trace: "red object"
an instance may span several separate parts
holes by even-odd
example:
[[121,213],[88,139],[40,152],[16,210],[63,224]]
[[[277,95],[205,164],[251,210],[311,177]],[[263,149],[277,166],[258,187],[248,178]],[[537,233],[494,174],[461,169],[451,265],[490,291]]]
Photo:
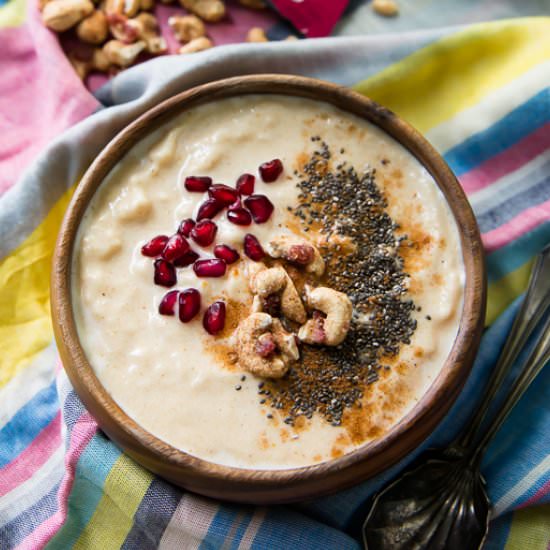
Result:
[[214,217],[225,207],[224,203],[217,200],[218,199],[210,198],[203,202],[200,206],[197,215],[197,221],[205,219],[210,219]]
[[182,256],[173,262],[175,267],[186,267],[192,264],[199,258],[199,254],[193,250],[190,249]]
[[237,201],[239,197],[237,190],[226,185],[222,184],[214,184],[209,188],[208,193],[211,198],[215,199],[220,202],[226,206],[230,205]]
[[187,190],[191,192],[203,192],[207,191],[212,184],[212,178],[208,177],[190,176],[185,179],[184,185]]
[[217,231],[217,225],[210,220],[202,220],[196,224],[196,226],[192,229],[190,234],[192,239],[198,244],[202,246],[208,246],[214,241]]
[[225,275],[227,265],[223,260],[219,259],[206,259],[196,261],[193,266],[195,273],[198,277],[220,277]]
[[169,237],[164,235],[159,235],[150,240],[150,241],[141,247],[141,253],[145,256],[149,257],[153,257],[157,256],[161,254],[169,239]]
[[273,182],[279,177],[283,170],[283,165],[280,159],[274,159],[260,165],[259,170],[261,177],[264,182],[269,183]]
[[214,255],[218,258],[223,260],[227,264],[231,264],[237,261],[240,257],[239,253],[234,249],[227,245],[223,244],[221,245],[216,245],[214,248]]
[[189,244],[185,238],[177,232],[176,234],[171,237],[170,238],[163,249],[162,256],[166,261],[173,262],[179,259],[185,255],[190,249]]
[[189,218],[182,221],[178,229],[179,233],[186,237],[189,237],[191,231],[195,225],[195,221],[190,218]]
[[226,308],[224,301],[216,301],[207,308],[203,318],[203,326],[208,333],[213,335],[223,330],[225,324]]
[[255,222],[259,224],[264,223],[269,219],[274,209],[274,207],[270,200],[264,195],[252,195],[244,200],[245,205],[250,212]]
[[174,286],[177,281],[177,277],[176,273],[175,268],[172,264],[163,259],[157,259],[154,263],[154,280],[155,284],[162,286],[169,287]]
[[344,12],[350,0],[272,0],[270,1],[283,17],[290,21],[296,29],[308,38],[323,37],[330,35],[335,25]]
[[261,245],[258,240],[254,235],[250,234],[246,234],[244,238],[244,250],[246,255],[251,259],[255,261],[260,261],[266,255]]
[[253,194],[254,190],[255,182],[255,175],[244,173],[237,179],[236,186],[237,191],[242,195],[249,195]]
[[201,304],[201,296],[198,290],[192,288],[188,288],[180,293],[179,298],[179,317],[181,321],[185,323],[191,321],[199,312]]
[[163,315],[167,315],[172,316],[174,315],[174,307],[178,297],[179,292],[176,289],[165,294],[161,301],[159,305],[159,313]]
[[249,211],[241,207],[230,209],[227,213],[227,219],[234,224],[244,226],[250,225],[252,222],[252,217]]

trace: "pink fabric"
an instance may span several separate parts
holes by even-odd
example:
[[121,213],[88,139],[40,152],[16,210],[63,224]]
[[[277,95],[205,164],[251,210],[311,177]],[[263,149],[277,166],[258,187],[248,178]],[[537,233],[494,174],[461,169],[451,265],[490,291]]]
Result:
[[293,24],[296,29],[309,38],[328,36],[348,5],[348,0],[272,0],[273,5],[277,8],[280,13]]
[[51,141],[64,130],[87,116],[96,109],[98,103],[82,84],[59,47],[56,36],[42,25],[35,4],[31,1],[28,6],[27,21],[24,27],[2,29],[2,46],[0,50],[0,65],[3,69],[0,85],[0,160],[2,167],[0,174],[0,194],[6,191],[20,177],[22,172]]
[[35,550],[38,548],[43,548],[57,532],[64,522],[67,515],[68,499],[74,480],[76,467],[81,454],[96,432],[98,428],[96,422],[87,411],[78,420],[75,425],[72,432],[69,448],[65,456],[65,473],[58,492],[58,498],[59,506],[57,512],[41,524],[22,541],[16,548],[18,550]]
[[505,224],[493,230],[482,235],[483,244],[487,253],[497,250],[526,233],[534,229],[543,223],[550,219],[550,200],[526,210]]
[[61,440],[61,413],[58,413],[54,418],[19,456],[0,470],[0,477],[2,481],[0,488],[0,497],[8,493],[34,475],[34,474],[50,457],[59,447]]
[[512,172],[517,170],[541,154],[548,150],[548,146],[550,139],[550,123],[547,123],[536,131],[530,134],[512,147],[499,154],[492,157],[487,161],[459,178],[460,182],[466,193],[470,194],[480,190],[488,186],[500,178]]
[[519,508],[524,508],[535,505],[539,501],[545,497],[550,494],[550,479],[545,484],[536,491],[535,494],[519,506]]

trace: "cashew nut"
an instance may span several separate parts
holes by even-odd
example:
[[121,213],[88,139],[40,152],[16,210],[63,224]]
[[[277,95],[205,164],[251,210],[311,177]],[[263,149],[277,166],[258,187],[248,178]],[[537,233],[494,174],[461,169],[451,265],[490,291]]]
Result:
[[200,37],[190,41],[179,49],[179,54],[185,54],[199,52],[211,48],[213,45],[212,41],[206,37]]
[[267,253],[274,258],[282,258],[292,263],[305,266],[305,270],[318,276],[322,275],[325,269],[325,264],[317,248],[307,241],[296,237],[286,235],[282,235],[269,242],[266,248]]
[[190,15],[186,16],[172,16],[168,19],[168,23],[177,40],[182,43],[185,43],[197,38],[205,36],[206,30],[204,23],[195,15]]
[[141,7],[141,0],[105,0],[104,10],[108,16],[113,14],[123,15],[127,17],[133,17],[137,14]]
[[263,29],[259,27],[252,27],[248,32],[246,37],[246,41],[254,43],[265,42],[269,41]]
[[294,335],[286,332],[278,320],[265,313],[253,313],[241,322],[237,328],[236,337],[237,343],[236,347],[240,366],[255,375],[272,378],[279,378],[285,375],[291,363],[299,359],[299,352]]
[[111,65],[108,58],[102,48],[95,48],[92,55],[91,65],[92,69],[102,72],[108,72]]
[[109,28],[111,33],[115,39],[126,44],[130,44],[137,41],[139,36],[140,26],[134,19],[128,19],[125,15],[115,13],[107,16],[107,19],[109,23]]
[[132,44],[125,44],[118,40],[109,40],[102,49],[110,63],[124,68],[133,64],[140,53],[144,50],[146,46],[145,42],[139,41]]
[[165,39],[161,36],[158,22],[155,16],[149,13],[143,12],[133,19],[137,25],[138,31],[138,38],[145,42],[147,51],[152,54],[158,54],[167,51],[167,45]]
[[323,344],[331,346],[335,346],[341,343],[345,338],[349,330],[353,308],[351,301],[346,294],[326,287],[319,287],[312,290],[306,289],[307,302],[309,307],[326,314],[326,318],[317,316],[309,320],[299,329],[298,336],[304,342],[311,344]]
[[289,319],[299,323],[304,323],[307,318],[306,312],[299,295],[292,280],[284,269],[279,266],[270,268],[259,269],[254,275],[250,277],[250,287],[252,292],[255,296],[253,306],[253,311],[262,311],[265,306],[265,300],[270,296],[280,294],[280,306],[282,314]]
[[109,28],[106,16],[101,10],[95,10],[94,12],[79,23],[76,29],[76,33],[79,39],[86,43],[97,45],[103,43],[107,38],[109,32]]
[[181,5],[190,12],[196,15],[205,21],[210,22],[216,22],[222,19],[225,15],[225,6],[222,0],[179,0]]
[[44,7],[42,14],[43,23],[49,28],[57,32],[61,32],[67,30],[72,27],[94,11],[94,4],[89,0],[57,0],[47,3]]
[[394,0],[373,0],[372,5],[373,10],[380,15],[387,17],[391,17],[397,15],[399,12],[399,8],[397,4]]
[[144,11],[151,11],[154,7],[155,3],[154,0],[140,0],[140,9]]

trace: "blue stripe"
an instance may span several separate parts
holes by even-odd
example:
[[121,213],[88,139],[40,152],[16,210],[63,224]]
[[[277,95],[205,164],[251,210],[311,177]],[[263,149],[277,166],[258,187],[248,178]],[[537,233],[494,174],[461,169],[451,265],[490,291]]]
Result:
[[447,152],[444,157],[457,176],[464,174],[490,158],[500,153],[545,124],[550,118],[550,88],[540,92],[487,129],[472,136]]
[[251,521],[253,516],[253,512],[246,512],[244,517],[235,530],[233,538],[231,542],[230,550],[238,550],[241,541],[243,536]]
[[16,413],[0,432],[0,468],[14,460],[38,435],[53,419],[59,410],[59,404],[54,380],[48,387],[41,390]]
[[[494,204],[492,209],[483,214],[477,216],[478,224],[482,233],[486,233],[493,230],[514,218],[523,211],[542,203],[550,199],[550,175],[547,175],[544,179],[529,189],[516,196],[510,198],[504,202],[499,204]],[[521,181],[517,184],[521,189]]]
[[3,549],[13,548],[19,544],[42,523],[54,515],[57,510],[57,494],[61,482],[58,482],[50,491],[33,505],[20,514],[10,522],[0,528],[0,547]]
[[238,507],[234,507],[227,505],[221,505],[218,511],[214,517],[204,538],[198,550],[207,550],[218,549],[224,544],[236,517],[238,513]]
[[98,432],[93,437],[79,458],[75,474],[75,478],[68,501],[68,511],[67,518],[61,529],[49,543],[47,549],[65,550],[72,547],[91,518],[103,495],[103,485],[108,474],[121,453],[105,436]]
[[523,235],[508,245],[488,255],[486,259],[487,263],[487,270],[489,283],[497,281],[520,267],[530,260],[550,242],[550,221],[542,224],[533,230]]

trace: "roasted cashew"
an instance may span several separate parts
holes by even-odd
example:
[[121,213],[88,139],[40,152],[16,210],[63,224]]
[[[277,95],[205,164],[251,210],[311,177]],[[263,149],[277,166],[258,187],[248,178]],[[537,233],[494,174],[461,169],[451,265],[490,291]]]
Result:
[[109,33],[109,26],[105,14],[100,10],[95,10],[93,13],[84,19],[77,25],[76,32],[79,39],[86,43],[97,45],[102,43],[106,40]]
[[248,32],[246,37],[246,41],[253,43],[268,42],[269,40],[265,33],[263,29],[259,27],[252,27]]
[[188,11],[196,15],[205,21],[210,22],[217,22],[225,16],[225,4],[220,0],[179,0],[181,5]]
[[125,44],[118,40],[109,40],[102,49],[111,64],[125,68],[133,64],[140,53],[145,49],[146,45],[144,41],[139,41],[132,44]]
[[323,274],[325,267],[325,263],[316,247],[307,241],[296,237],[286,235],[282,235],[269,242],[266,248],[267,253],[274,258],[282,258],[292,263],[305,266],[305,270],[318,276]]
[[185,45],[180,48],[179,51],[180,54],[185,54],[194,53],[209,49],[209,48],[213,47],[212,41],[206,37],[200,37],[192,40]]
[[141,8],[141,0],[105,0],[104,10],[108,16],[116,14],[121,15],[128,17],[134,17],[138,13]]
[[149,13],[143,12],[133,19],[137,25],[138,31],[138,38],[146,43],[146,51],[152,54],[157,54],[165,52],[167,49],[167,45],[165,39],[161,36],[160,27],[155,16]]
[[206,35],[206,29],[204,24],[196,15],[189,15],[185,16],[172,16],[168,19],[168,23],[176,39],[181,43],[186,43],[192,40]]
[[313,309],[326,314],[326,318],[320,317],[315,317],[309,320],[299,329],[298,336],[302,341],[311,344],[323,344],[331,346],[339,345],[345,338],[349,330],[353,308],[351,301],[346,294],[326,287],[319,287],[312,290],[306,289],[306,294],[308,306]]
[[94,4],[89,0],[55,0],[46,4],[43,9],[42,14],[43,23],[49,28],[57,32],[62,32],[74,26],[94,11]]
[[263,268],[256,268],[254,274],[250,276],[250,287],[252,292],[255,296],[253,306],[254,311],[263,311],[263,300],[272,295],[280,294],[281,308],[281,312],[289,319],[299,323],[304,323],[307,318],[306,312],[299,295],[292,280],[287,273],[282,267],[278,266],[268,269],[263,266]]
[[239,324],[236,334],[238,361],[242,368],[258,376],[273,378],[279,378],[285,375],[291,363],[299,359],[299,352],[294,335],[286,332],[278,320],[265,313],[253,313]]

